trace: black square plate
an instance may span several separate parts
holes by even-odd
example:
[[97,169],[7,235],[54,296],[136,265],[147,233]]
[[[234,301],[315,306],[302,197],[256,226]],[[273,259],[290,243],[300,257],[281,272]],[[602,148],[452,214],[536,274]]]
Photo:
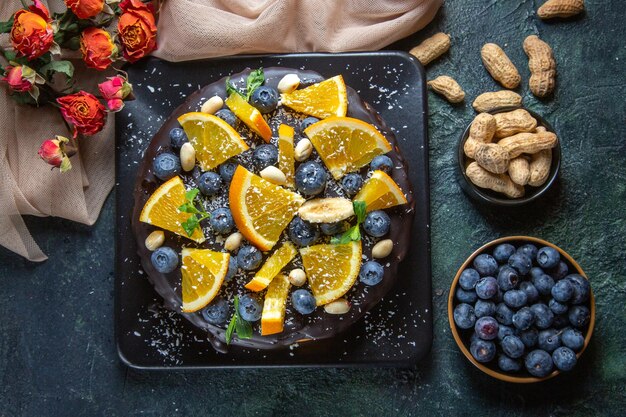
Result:
[[[431,282],[430,260],[428,146],[426,123],[427,107],[423,69],[415,59],[406,53],[386,51],[369,53],[272,55],[268,56],[244,56],[180,63],[170,63],[152,58],[132,66],[128,70],[136,98],[116,115],[116,176],[116,207],[117,219],[116,242],[116,333],[119,356],[127,366],[142,369],[312,366],[412,366],[429,351],[432,340]],[[133,188],[137,167],[150,140],[170,113],[183,102],[188,94],[222,77],[245,69],[278,66],[314,70],[326,77],[342,74],[347,84],[357,90],[363,99],[372,105],[394,131],[403,154],[409,165],[409,174],[414,190],[416,210],[409,253],[399,269],[400,277],[394,289],[369,313],[346,332],[331,339],[304,344],[279,351],[261,351],[232,347],[227,355],[215,352],[200,330],[193,327],[180,316],[161,307],[161,300],[146,278],[140,266],[130,225],[133,201]]]

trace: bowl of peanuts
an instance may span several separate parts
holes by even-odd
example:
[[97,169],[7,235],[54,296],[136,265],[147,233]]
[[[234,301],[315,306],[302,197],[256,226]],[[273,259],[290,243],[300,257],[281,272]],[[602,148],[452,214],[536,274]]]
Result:
[[554,130],[544,118],[532,111],[521,107],[506,107],[478,114],[465,130],[458,147],[459,182],[464,191],[471,197],[480,202],[504,206],[518,206],[537,200],[555,183],[560,169],[561,151],[559,140]]

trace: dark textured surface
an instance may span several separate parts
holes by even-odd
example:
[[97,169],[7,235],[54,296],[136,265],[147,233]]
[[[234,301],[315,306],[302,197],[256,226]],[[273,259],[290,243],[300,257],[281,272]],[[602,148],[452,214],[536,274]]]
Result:
[[[526,34],[537,33],[554,47],[559,73],[556,98],[539,103],[522,87],[525,103],[548,119],[562,138],[563,164],[559,186],[545,200],[522,209],[509,210],[477,207],[463,194],[454,179],[454,149],[464,126],[474,114],[467,104],[455,108],[434,95],[429,96],[435,338],[432,353],[413,370],[282,370],[191,372],[148,374],[127,371],[117,360],[113,337],[113,201],[110,197],[97,224],[91,228],[55,219],[28,219],[28,224],[50,260],[37,266],[0,249],[0,416],[56,416],[261,415],[349,416],[354,415],[505,415],[622,416],[626,401],[623,387],[626,382],[626,315],[623,248],[626,235],[626,170],[625,128],[626,56],[623,6],[621,1],[587,1],[587,14],[570,22],[541,23],[533,14],[539,2],[500,0],[449,1],[430,26],[396,47],[406,50],[437,29],[452,34],[452,51],[427,69],[429,78],[445,73],[454,76],[466,90],[469,102],[478,94],[496,87],[480,63],[479,48],[487,40],[502,44],[526,81],[529,76],[521,43]],[[592,343],[573,373],[539,385],[513,386],[495,381],[472,368],[457,349],[449,333],[445,309],[447,289],[458,266],[475,247],[498,236],[518,233],[534,235],[554,242],[573,255],[589,275],[597,298],[597,327]]]

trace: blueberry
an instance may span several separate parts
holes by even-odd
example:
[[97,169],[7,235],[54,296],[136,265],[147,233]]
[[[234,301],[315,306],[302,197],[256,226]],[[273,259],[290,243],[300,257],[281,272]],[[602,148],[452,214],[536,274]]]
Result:
[[527,299],[529,303],[533,303],[539,299],[539,294],[536,288],[531,282],[527,281],[522,281],[519,286],[519,289],[525,292],[527,296]]
[[243,320],[250,322],[254,322],[258,321],[261,317],[262,312],[262,308],[258,300],[253,296],[249,295],[245,295],[239,298],[238,309],[240,315]]
[[478,297],[484,299],[489,299],[493,297],[497,294],[499,288],[498,287],[496,279],[492,277],[483,277],[477,282],[475,287]]
[[480,277],[479,273],[475,270],[471,268],[466,268],[468,269],[463,270],[459,277],[459,284],[463,289],[468,290],[474,289]]
[[495,357],[496,353],[496,347],[494,343],[490,341],[480,340],[482,339],[477,339],[471,343],[470,348],[470,352],[475,359],[479,362],[483,363],[490,362]]
[[548,376],[552,372],[553,368],[553,362],[550,354],[542,350],[534,350],[527,355],[525,359],[525,366],[528,372],[532,375],[536,377],[542,378]]
[[567,313],[568,309],[568,308],[567,304],[564,304],[555,300],[556,299],[550,299],[548,305],[551,311],[556,315]]
[[533,347],[537,344],[538,338],[538,332],[537,330],[533,328],[529,328],[529,329],[521,331],[519,331],[517,335],[524,344],[525,345],[527,349],[529,349]]
[[225,277],[225,282],[229,282],[233,279],[237,272],[238,268],[238,264],[237,257],[233,255],[231,255],[229,259],[229,264],[226,276]]
[[239,250],[237,257],[238,266],[242,269],[246,271],[251,271],[257,269],[260,265],[262,261],[262,254],[256,247],[252,246],[242,246]]
[[533,312],[535,316],[535,326],[540,329],[545,329],[549,328],[552,324],[554,319],[554,315],[547,305],[543,303],[536,303],[530,307]]
[[512,320],[514,313],[510,308],[503,303],[499,303],[496,307],[495,319],[501,324],[510,325],[513,323]]
[[582,276],[578,274],[569,274],[564,279],[568,280],[573,286],[574,293],[570,301],[571,304],[580,304],[585,302],[589,299],[591,291],[589,281]]
[[555,283],[552,277],[546,274],[542,274],[532,278],[532,282],[533,284],[541,295],[549,295]]
[[230,183],[239,164],[235,162],[229,161],[222,163],[219,167],[219,174],[224,182],[226,183]]
[[570,325],[569,318],[567,314],[559,314],[554,316],[553,322],[552,326],[557,329],[561,329]]
[[209,196],[217,194],[221,190],[223,183],[222,178],[217,173],[209,171],[204,173],[198,178],[197,182],[198,188],[203,195]]
[[504,338],[501,343],[501,347],[504,353],[508,356],[516,359],[522,357],[524,353],[525,348],[524,344],[519,337],[513,335],[509,335]]
[[[474,304],[475,313],[476,317],[493,316],[496,310],[496,306],[494,302],[490,301],[479,300],[475,301],[475,306]],[[472,292],[476,298],[475,292],[471,291],[466,291],[467,292]],[[457,291],[460,290],[465,291],[459,288]],[[457,297],[458,299],[458,294]]]
[[306,315],[311,314],[316,308],[316,301],[313,295],[308,291],[304,289],[297,289],[292,293],[291,298],[292,304],[295,310],[301,314]]
[[498,357],[498,366],[502,371],[509,372],[518,372],[521,368],[521,363],[519,359],[513,359],[501,353]]
[[210,213],[210,217],[209,221],[211,226],[216,233],[221,234],[227,234],[231,232],[235,226],[231,211],[229,208],[222,207],[214,210]]
[[515,330],[510,326],[499,324],[498,331],[497,339],[500,340],[509,335],[515,335]]
[[560,280],[567,276],[569,272],[569,269],[566,263],[562,261],[560,261],[558,265],[556,267],[549,271],[550,275],[556,280]]
[[259,171],[269,166],[274,165],[278,162],[278,149],[276,146],[269,144],[263,144],[256,147],[253,152],[253,157],[255,165]]
[[304,220],[299,217],[295,217],[288,226],[288,236],[292,242],[299,246],[308,246],[314,243],[319,238],[320,234],[318,227],[314,224]]
[[221,298],[217,298],[211,302],[208,306],[201,310],[201,314],[204,319],[209,323],[214,325],[218,325],[224,323],[228,320],[230,315],[229,310],[229,304],[225,299]]
[[475,324],[474,329],[476,333],[481,339],[486,340],[492,340],[496,338],[498,334],[498,322],[492,317],[484,317],[478,318]]
[[306,195],[317,195],[325,189],[327,178],[327,174],[323,167],[318,163],[313,161],[309,161],[301,164],[297,169],[295,175],[296,188],[302,193]]
[[523,245],[517,249],[517,253],[523,254],[528,257],[531,261],[535,259],[538,252],[538,250],[536,246],[532,244],[527,244]]
[[172,148],[177,150],[181,148],[183,144],[189,142],[186,134],[182,128],[177,127],[170,130],[169,135],[171,146]]
[[553,299],[559,302],[564,303],[570,300],[574,293],[574,288],[570,280],[560,280],[552,287],[551,292]]
[[254,90],[250,97],[250,104],[256,108],[262,113],[265,114],[270,113],[276,109],[278,103],[279,95],[278,91],[271,87],[265,86],[261,86]]
[[359,274],[359,280],[366,285],[371,286],[377,285],[382,281],[384,273],[384,269],[378,262],[374,261],[366,261],[361,267]]
[[512,308],[517,309],[522,307],[527,304],[527,296],[525,292],[521,290],[510,290],[505,292],[503,298],[506,305]]
[[175,270],[178,265],[179,260],[178,255],[172,248],[166,246],[162,246],[157,249],[153,252],[151,256],[151,260],[152,264],[157,271],[161,273],[169,273]]
[[330,236],[342,233],[346,231],[350,227],[349,223],[344,221],[332,223],[324,223],[320,224],[320,228],[321,232],[325,235]]
[[538,267],[532,267],[529,273],[530,273],[531,280],[532,279],[536,278],[539,276],[545,274],[544,270],[542,268]]
[[[477,296],[475,291],[473,290],[465,290],[461,288],[457,288],[455,295],[457,300],[460,302],[474,304],[477,300]],[[477,317],[482,317],[482,315],[477,315]]]
[[538,250],[536,257],[537,264],[541,267],[545,269],[549,269],[558,266],[560,259],[560,254],[555,248],[545,246]]
[[563,345],[577,352],[581,351],[584,345],[584,336],[578,329],[568,328],[562,331],[561,337],[561,341]]
[[153,172],[156,177],[164,181],[166,181],[174,177],[179,174],[181,170],[181,166],[179,157],[170,152],[166,152],[160,154],[156,156],[153,162]]
[[586,327],[590,320],[590,312],[588,308],[584,306],[577,305],[570,308],[568,315],[570,323],[575,327],[582,328]]
[[357,173],[349,173],[344,176],[341,180],[341,186],[349,196],[353,196],[357,194],[361,188],[363,184],[363,180],[361,176]]
[[319,120],[320,119],[310,116],[304,119],[300,122],[299,129],[300,135],[304,135],[304,132],[306,128],[307,128],[311,125],[318,122]]
[[474,259],[473,264],[474,268],[478,271],[481,276],[491,276],[495,275],[498,269],[498,265],[496,260],[491,255],[487,254],[480,254]]
[[235,128],[237,124],[237,118],[234,113],[230,110],[228,109],[221,109],[216,112],[215,115],[216,116],[223,120],[227,123],[232,127]]
[[539,348],[546,351],[550,353],[554,351],[557,347],[561,346],[560,338],[557,330],[553,329],[546,329],[548,330],[543,330],[539,332],[538,337],[538,341],[537,343]]
[[552,359],[556,367],[561,371],[571,371],[575,366],[577,362],[577,358],[575,352],[571,349],[567,347],[561,346],[555,350],[552,354]]
[[470,304],[461,303],[456,306],[453,312],[453,317],[454,321],[459,328],[464,329],[469,329],[473,327],[476,321],[475,313],[473,308]]
[[523,307],[513,315],[512,320],[513,324],[517,329],[522,330],[527,330],[533,324],[535,317],[533,311],[528,307]]
[[370,164],[370,170],[381,170],[389,174],[390,174],[393,167],[393,162],[389,156],[385,155],[381,155],[374,157]]
[[390,229],[391,224],[391,220],[388,214],[381,210],[376,210],[368,213],[363,224],[363,228],[366,233],[371,236],[376,237],[381,237],[388,233]]
[[532,262],[531,258],[518,251],[508,259],[508,264],[517,271],[520,275],[524,275],[528,274],[532,266]]
[[505,243],[497,245],[493,252],[493,256],[497,262],[502,263],[507,262],[508,258],[515,253],[515,247],[510,244]]
[[519,277],[516,270],[507,265],[505,265],[498,269],[497,281],[499,286],[502,290],[507,291],[512,289],[516,287],[519,281]]

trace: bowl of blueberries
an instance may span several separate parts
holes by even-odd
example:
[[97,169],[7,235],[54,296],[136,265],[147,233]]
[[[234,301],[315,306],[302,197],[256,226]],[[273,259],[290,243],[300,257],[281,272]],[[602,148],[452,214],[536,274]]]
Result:
[[512,236],[497,239],[480,247],[460,267],[452,283],[448,300],[448,317],[453,336],[462,352],[472,364],[487,374],[500,380],[517,383],[530,383],[542,381],[573,369],[589,342],[593,332],[595,321],[595,306],[593,293],[586,275],[573,258],[560,248],[542,239],[524,236]]

